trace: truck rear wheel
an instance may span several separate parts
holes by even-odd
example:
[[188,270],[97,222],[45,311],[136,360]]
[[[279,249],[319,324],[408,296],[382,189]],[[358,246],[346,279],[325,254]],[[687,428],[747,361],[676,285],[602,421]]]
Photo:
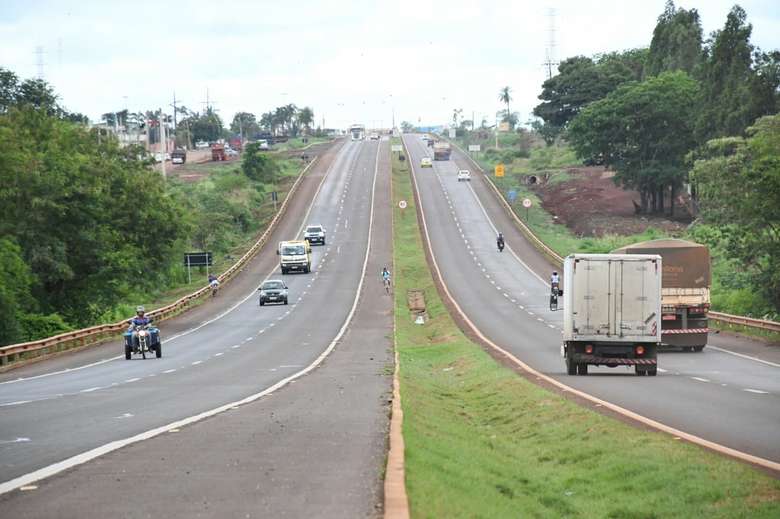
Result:
[[694,346],[693,349],[696,352],[701,352],[704,348],[703,344],[702,346]]
[[581,363],[577,365],[577,374],[580,375],[588,375],[588,364],[586,363]]
[[565,363],[566,361],[567,373],[569,375],[577,375],[577,364],[567,357]]
[[652,366],[654,367],[648,369],[645,373],[649,376],[656,376],[657,374],[657,368],[656,366]]

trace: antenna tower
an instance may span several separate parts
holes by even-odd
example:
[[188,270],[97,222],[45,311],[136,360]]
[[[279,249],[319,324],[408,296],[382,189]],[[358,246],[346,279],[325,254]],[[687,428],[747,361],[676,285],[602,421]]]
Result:
[[549,8],[547,12],[548,22],[548,39],[545,51],[545,61],[543,64],[546,69],[547,75],[547,79],[551,79],[553,75],[553,71],[559,63],[556,60],[556,49],[557,45],[556,40],[556,8]]
[[37,79],[44,80],[44,61],[43,57],[44,53],[44,47],[39,45],[35,49],[36,60],[37,74]]

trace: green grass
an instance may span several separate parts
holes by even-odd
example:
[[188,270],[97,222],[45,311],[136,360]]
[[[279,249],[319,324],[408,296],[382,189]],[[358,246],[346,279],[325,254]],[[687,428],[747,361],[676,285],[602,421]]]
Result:
[[[412,517],[519,517],[692,518],[780,517],[780,483],[749,467],[675,440],[664,434],[642,431],[588,410],[532,384],[497,363],[479,347],[468,340],[455,325],[439,297],[426,264],[415,213],[407,162],[401,163],[393,157],[393,181],[396,348],[399,352],[407,487]],[[424,290],[429,320],[423,325],[415,325],[406,301],[407,290]],[[396,205],[401,198],[410,204],[403,212]]]
[[297,137],[295,138],[291,138],[286,142],[273,145],[271,149],[273,151],[285,151],[299,149],[315,144],[326,142],[329,142],[331,139],[324,137],[308,137],[308,142],[304,143],[302,138]]

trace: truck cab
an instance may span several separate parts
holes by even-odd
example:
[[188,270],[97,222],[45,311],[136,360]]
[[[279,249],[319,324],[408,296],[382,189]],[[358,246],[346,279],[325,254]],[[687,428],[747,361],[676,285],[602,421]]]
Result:
[[294,240],[292,241],[283,241],[279,243],[277,253],[280,257],[280,266],[282,274],[287,274],[291,271],[299,271],[308,274],[311,270],[311,246],[306,240]]

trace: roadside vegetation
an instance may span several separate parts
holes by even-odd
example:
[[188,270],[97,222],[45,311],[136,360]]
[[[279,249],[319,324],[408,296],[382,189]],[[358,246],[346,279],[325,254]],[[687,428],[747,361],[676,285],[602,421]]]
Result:
[[[698,10],[678,8],[670,0],[659,17],[649,47],[589,56],[573,56],[561,61],[554,76],[543,83],[533,133],[522,128],[499,134],[499,146],[496,150],[492,129],[474,127],[473,121],[460,121],[459,143],[480,142],[484,150],[477,159],[488,172],[499,162],[507,165],[507,177],[494,179],[506,197],[509,190],[517,191],[518,199],[513,205],[523,219],[527,212],[518,206],[524,197],[535,202],[528,214],[529,224],[544,242],[563,256],[572,252],[605,252],[627,243],[672,235],[709,245],[713,262],[712,304],[714,310],[775,320],[780,317],[780,213],[780,183],[776,175],[780,167],[780,49],[762,50],[751,44],[752,27],[743,8],[735,6],[729,11],[724,25],[705,40]],[[541,191],[528,182],[530,176],[544,177],[545,186],[576,179],[576,175],[566,171],[586,164],[604,166],[614,173],[614,184],[637,193],[636,218],[670,219],[677,218],[679,194],[691,192],[689,228],[676,230],[649,227],[639,235],[618,231],[602,236],[576,236],[543,209],[537,196]],[[511,94],[506,86],[499,91],[499,100],[506,108],[497,113],[505,125],[514,130],[517,115],[510,111]]]
[[[462,333],[444,307],[427,266],[409,176],[409,162],[393,157],[393,179],[396,348],[399,354],[405,452],[406,484],[412,517],[579,517],[644,518],[735,517],[768,518],[780,515],[780,482],[749,467],[676,440],[666,435],[640,430],[596,413],[534,385],[498,363]],[[406,301],[409,290],[423,290],[427,318],[424,325],[416,324]],[[397,207],[401,199],[410,204],[403,211]]]
[[274,206],[269,193],[277,190],[280,202],[302,166],[299,160],[270,156],[248,147],[241,164],[198,166],[209,171],[198,183],[172,178],[165,180],[153,168],[144,150],[136,147],[121,148],[115,139],[83,125],[84,121],[57,105],[57,97],[46,83],[36,80],[21,82],[12,73],[0,68],[0,205],[0,318],[0,345],[36,339],[73,329],[129,317],[136,305],[169,301],[205,283],[205,272],[193,271],[193,282],[189,284],[182,253],[201,250],[214,252],[217,273],[237,258],[271,219]]

